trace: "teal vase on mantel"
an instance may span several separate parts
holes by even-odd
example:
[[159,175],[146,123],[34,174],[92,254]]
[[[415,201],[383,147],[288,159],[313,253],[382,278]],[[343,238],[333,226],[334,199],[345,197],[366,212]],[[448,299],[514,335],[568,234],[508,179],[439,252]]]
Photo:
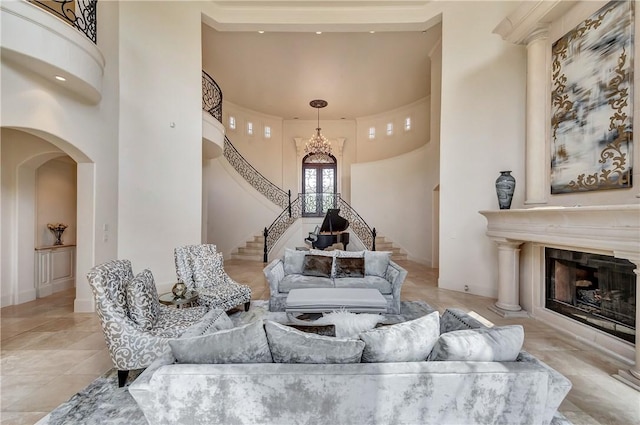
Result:
[[515,189],[516,182],[515,178],[511,175],[511,171],[500,171],[500,175],[496,180],[495,184],[498,201],[500,209],[510,209],[511,204],[513,196]]

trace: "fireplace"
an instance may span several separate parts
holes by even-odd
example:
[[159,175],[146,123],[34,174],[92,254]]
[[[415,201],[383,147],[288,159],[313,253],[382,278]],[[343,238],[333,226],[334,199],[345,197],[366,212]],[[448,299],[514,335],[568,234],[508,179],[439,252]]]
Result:
[[545,307],[570,318],[632,343],[635,343],[636,327],[636,277],[634,273],[635,265],[626,259],[621,259],[610,256],[551,248],[547,247],[545,251],[545,262],[546,286]]

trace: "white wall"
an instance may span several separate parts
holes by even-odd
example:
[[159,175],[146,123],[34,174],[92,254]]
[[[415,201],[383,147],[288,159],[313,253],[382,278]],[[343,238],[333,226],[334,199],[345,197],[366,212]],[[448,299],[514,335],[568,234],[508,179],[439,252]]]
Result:
[[146,267],[151,270],[160,289],[169,289],[176,278],[173,252],[175,247],[186,244],[201,243],[202,188],[201,35],[200,5],[196,2],[120,2],[119,61],[120,84],[119,143],[118,257],[131,259],[135,273]]
[[432,207],[431,190],[438,180],[437,166],[438,156],[433,154],[437,146],[430,143],[414,151],[390,159],[368,163],[354,164],[352,168],[352,205],[370,226],[375,228],[379,235],[387,237],[406,252],[409,259],[431,266],[432,246]]
[[66,156],[47,161],[36,170],[36,247],[49,246],[54,244],[55,237],[46,225],[50,223],[63,223],[68,225],[62,235],[62,243],[68,245],[76,244],[76,199],[77,195],[76,184],[76,163]]
[[[524,181],[524,122],[526,55],[524,47],[509,45],[491,31],[518,4],[509,2],[448,2],[445,6],[442,19],[442,94],[440,158],[440,287],[462,291],[467,284],[471,293],[493,297],[497,297],[497,255],[495,245],[485,236],[486,221],[477,211],[498,208],[494,182],[500,170],[513,170],[516,181]],[[516,189],[512,208],[522,207],[523,189],[520,184]]]
[[206,243],[217,244],[217,250],[227,258],[236,247],[241,246],[255,235],[260,235],[265,227],[268,227],[281,211],[279,207],[269,201],[262,195],[250,186],[232,167],[223,156],[206,162],[203,174],[207,187],[208,215],[207,238]]
[[[272,183],[279,187],[283,188],[283,122],[282,118],[259,113],[225,101],[223,105],[223,123],[226,128],[226,134],[240,154],[255,168]],[[229,116],[235,117],[237,127],[233,130],[229,125]],[[271,129],[271,138],[264,137],[264,127],[268,125]],[[247,134],[247,125],[250,121],[253,125],[253,135]]]
[[[400,155],[414,150],[423,145],[430,139],[430,95],[418,101],[400,108],[371,116],[357,118],[357,138],[356,163],[375,161]],[[404,126],[406,117],[411,117],[411,127],[410,131],[405,131]],[[375,139],[369,139],[369,127],[375,127]],[[393,133],[388,136],[386,132],[388,123],[393,123]]]

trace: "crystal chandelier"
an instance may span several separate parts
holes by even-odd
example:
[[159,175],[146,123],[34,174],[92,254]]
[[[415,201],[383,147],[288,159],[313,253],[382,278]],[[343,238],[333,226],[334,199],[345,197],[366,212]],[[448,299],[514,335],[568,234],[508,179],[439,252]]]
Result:
[[329,104],[324,100],[317,99],[310,102],[310,106],[318,109],[318,124],[316,131],[307,142],[305,148],[305,152],[308,154],[313,155],[316,160],[324,159],[328,160],[332,152],[330,142],[321,133],[321,129],[319,123],[319,109],[327,106]]

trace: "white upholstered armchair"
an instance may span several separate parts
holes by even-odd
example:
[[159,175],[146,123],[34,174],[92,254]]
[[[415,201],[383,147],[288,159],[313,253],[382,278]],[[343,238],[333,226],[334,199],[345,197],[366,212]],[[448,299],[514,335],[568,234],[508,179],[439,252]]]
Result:
[[245,311],[249,310],[251,298],[251,290],[249,286],[237,283],[224,271],[222,254],[216,251],[216,246],[212,244],[203,244],[199,245],[189,245],[175,248],[174,253],[177,277],[189,288],[197,290],[199,302],[211,308],[216,308],[227,311],[243,303]]
[[96,310],[101,322],[106,342],[113,364],[118,370],[119,386],[123,386],[130,370],[146,368],[161,354],[168,349],[167,339],[180,337],[189,327],[219,316],[221,311],[210,311],[205,307],[198,307],[178,309],[159,304],[157,291],[151,272],[145,269],[134,277],[130,260],[113,260],[92,268],[87,276],[95,298]]

